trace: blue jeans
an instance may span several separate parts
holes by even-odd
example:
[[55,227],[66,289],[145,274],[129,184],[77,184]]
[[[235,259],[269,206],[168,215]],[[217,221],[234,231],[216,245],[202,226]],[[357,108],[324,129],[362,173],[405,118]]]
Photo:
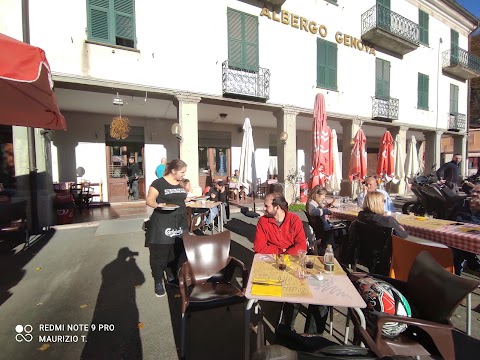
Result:
[[134,200],[138,200],[139,196],[138,184],[138,180],[133,180],[130,185]]
[[210,219],[214,220],[218,215],[218,207],[214,207],[209,210],[210,212],[210,214],[206,217],[205,221],[206,225],[210,225]]

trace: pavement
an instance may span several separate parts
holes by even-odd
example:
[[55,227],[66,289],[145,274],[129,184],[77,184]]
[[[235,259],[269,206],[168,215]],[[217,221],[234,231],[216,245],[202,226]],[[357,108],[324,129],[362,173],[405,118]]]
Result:
[[[180,342],[180,296],[177,287],[167,287],[168,297],[156,298],[153,289],[154,285],[150,272],[148,249],[144,247],[144,232],[136,226],[124,227],[128,232],[111,234],[99,232],[100,236],[95,236],[99,222],[82,225],[78,224],[54,227],[44,235],[32,238],[33,246],[23,251],[22,245],[0,248],[0,327],[1,359],[177,359]],[[229,331],[243,326],[241,319],[222,323],[215,327],[225,334],[213,338],[208,336],[213,330],[214,315],[210,317],[191,319],[190,338],[201,337],[203,342],[189,358],[221,359],[226,357],[209,355],[215,343],[233,340],[228,337]],[[248,268],[253,258],[253,240],[257,220],[234,212],[226,227],[232,232],[231,254],[244,262]],[[334,333],[325,337],[338,342],[342,340],[346,309],[339,308],[334,311]],[[455,326],[463,331],[465,327],[465,307],[462,303],[457,309],[452,319]],[[474,310],[472,317],[472,335],[480,339],[480,314]],[[472,298],[473,308],[480,307],[480,293],[477,289]],[[301,315],[296,323],[297,332],[302,332],[305,318]],[[275,304],[264,304],[264,312],[275,311]],[[273,330],[267,326],[267,340],[273,339]],[[275,315],[267,319],[267,324],[275,325]],[[299,214],[305,222],[304,214]]]

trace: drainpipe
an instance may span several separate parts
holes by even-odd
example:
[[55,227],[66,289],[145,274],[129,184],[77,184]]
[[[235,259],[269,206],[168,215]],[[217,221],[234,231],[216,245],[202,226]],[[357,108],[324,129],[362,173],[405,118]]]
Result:
[[[439,85],[440,77],[440,63],[441,45],[443,42],[442,38],[440,36],[439,40],[437,58],[437,91],[436,95],[437,99],[436,104],[436,116],[435,137],[436,135],[438,130],[439,112],[439,89],[440,83]],[[437,157],[437,147],[435,143],[434,146],[434,163],[436,168],[437,168],[441,165],[439,164],[435,164]]]
[[[30,201],[31,218],[31,231],[34,233],[38,233],[38,211],[37,206],[38,202],[37,193],[37,165],[36,158],[35,135],[35,129],[28,126],[27,131],[29,163],[30,196],[31,202]],[[22,20],[23,42],[30,44],[29,8],[29,0],[22,0]]]

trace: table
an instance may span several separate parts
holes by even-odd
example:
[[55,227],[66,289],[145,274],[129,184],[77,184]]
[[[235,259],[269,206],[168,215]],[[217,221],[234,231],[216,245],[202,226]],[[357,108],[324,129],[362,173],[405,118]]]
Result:
[[[187,210],[187,214],[191,219],[193,212],[193,208],[202,209],[207,209],[209,210],[215,207],[219,207],[219,212],[218,231],[223,233],[224,217],[224,207],[222,202],[218,201],[211,201],[209,200],[204,202],[200,201],[193,201],[186,203]],[[212,236],[214,229],[213,223],[214,225],[214,221],[211,210],[210,212],[210,222],[212,225]]]
[[[429,240],[451,247],[475,253],[480,255],[480,225],[463,223],[448,220],[436,219],[428,219],[412,215],[401,214],[397,219],[400,224],[407,230],[410,235]],[[332,219],[340,219],[354,221],[357,217],[359,209],[357,207],[348,207],[342,208],[330,208],[332,213],[329,217]]]
[[[302,303],[306,303],[316,305],[350,307],[358,309],[366,307],[366,304],[358,292],[337,261],[335,264],[335,270],[333,274],[322,273],[324,279],[320,281],[312,275],[323,271],[322,257],[318,256],[307,256],[307,260],[314,260],[314,269],[307,269],[308,275],[305,279],[297,279],[296,272],[299,266],[297,256],[290,256],[291,261],[286,270],[282,271],[278,269],[273,255],[255,254],[247,285],[245,296],[249,300],[247,304],[245,317],[246,321],[246,347],[249,342],[250,310],[256,300],[261,300],[277,302]],[[273,296],[252,294],[252,289],[254,280],[265,279],[279,280],[283,281],[281,288],[281,295]],[[278,285],[270,285],[278,289]]]

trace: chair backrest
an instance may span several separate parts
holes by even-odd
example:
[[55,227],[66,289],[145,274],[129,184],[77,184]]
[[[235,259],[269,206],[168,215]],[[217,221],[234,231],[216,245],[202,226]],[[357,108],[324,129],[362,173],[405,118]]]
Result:
[[11,222],[21,220],[25,220],[26,218],[27,204],[27,200],[18,202],[5,204],[0,205],[0,225],[10,225]]
[[391,240],[391,236],[393,232],[392,228],[382,226],[371,223],[364,223],[358,220],[357,220],[352,223],[351,231],[355,232],[356,241],[350,243],[354,248],[354,260],[355,264],[359,263],[365,266],[369,269],[369,272],[382,275],[388,275],[390,267],[392,253]]
[[424,251],[417,255],[409,273],[407,284],[407,296],[419,313],[418,317],[427,320],[440,323],[448,323],[455,309],[468,294],[477,288],[480,282],[460,277],[449,272],[442,267],[428,252]]
[[325,232],[323,227],[323,223],[319,217],[311,216],[308,212],[304,210],[304,212],[307,218],[309,224],[312,228],[314,231],[317,240],[322,240],[324,237]]
[[423,251],[426,251],[431,254],[434,259],[444,268],[449,272],[454,273],[454,266],[452,252],[450,248],[441,246],[435,246],[435,244],[430,245],[403,239],[395,235],[392,235],[392,258],[389,277],[404,281],[408,281],[408,275],[417,255]]
[[188,261],[195,277],[194,282],[200,282],[208,279],[226,267],[230,259],[229,253],[230,251],[230,231],[227,230],[221,233],[212,235],[200,236],[185,234],[183,238],[184,245]]

